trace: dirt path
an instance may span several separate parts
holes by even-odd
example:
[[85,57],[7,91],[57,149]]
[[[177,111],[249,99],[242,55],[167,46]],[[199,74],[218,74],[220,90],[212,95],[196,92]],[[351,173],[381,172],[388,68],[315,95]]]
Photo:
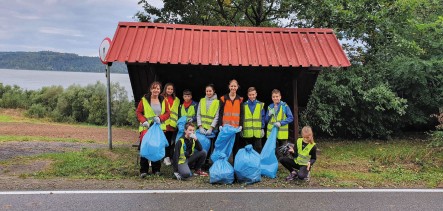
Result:
[[[77,126],[61,124],[37,123],[8,122],[7,122],[0,122],[0,135],[28,136],[37,136],[53,138],[67,138],[83,140],[104,141],[102,142],[106,143],[108,139],[108,135],[107,128],[101,127],[93,127]],[[137,133],[133,130],[117,128],[112,128],[112,137],[113,141],[121,141],[130,143],[134,142],[137,138]]]

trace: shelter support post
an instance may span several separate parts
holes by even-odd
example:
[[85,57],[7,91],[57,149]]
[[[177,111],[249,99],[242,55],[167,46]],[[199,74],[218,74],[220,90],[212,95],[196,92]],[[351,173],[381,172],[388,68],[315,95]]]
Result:
[[110,66],[108,63],[106,66],[107,90],[107,114],[108,132],[108,139],[109,149],[112,149],[112,139],[111,122],[111,104],[110,79]]
[[298,140],[299,130],[299,125],[298,102],[298,98],[297,83],[299,74],[297,72],[293,78],[292,84],[293,92],[293,107],[294,125],[294,143],[296,143],[297,138]]

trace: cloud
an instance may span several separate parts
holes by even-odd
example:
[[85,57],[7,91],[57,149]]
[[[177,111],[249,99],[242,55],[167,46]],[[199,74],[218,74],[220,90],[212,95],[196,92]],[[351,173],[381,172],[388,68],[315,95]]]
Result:
[[49,34],[61,35],[68,36],[80,37],[84,37],[84,35],[80,32],[75,30],[59,28],[49,27],[43,27],[39,29],[39,32]]
[[[79,0],[75,1],[69,0],[43,0],[37,1],[19,0],[2,2],[0,9],[0,21],[2,24],[0,27],[0,51],[32,51],[55,50],[61,52],[75,53],[81,55],[94,56],[98,56],[98,48],[103,38],[108,37],[113,38],[118,22],[123,21],[137,21],[133,19],[135,13],[143,9],[138,4],[138,0]],[[159,5],[160,0],[154,0],[155,5]]]

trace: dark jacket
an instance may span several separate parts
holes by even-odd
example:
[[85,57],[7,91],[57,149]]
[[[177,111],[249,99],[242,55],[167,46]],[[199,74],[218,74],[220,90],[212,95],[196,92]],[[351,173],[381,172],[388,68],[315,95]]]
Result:
[[[175,148],[173,158],[173,166],[174,172],[177,172],[178,170],[178,162],[180,155],[180,149],[182,148],[182,144],[180,140],[182,137],[184,140],[184,142],[186,146],[185,152],[185,156],[187,159],[191,156],[192,148],[192,138],[187,139],[184,134],[175,144]],[[193,150],[203,151],[202,146],[198,140],[195,140],[195,149]]]

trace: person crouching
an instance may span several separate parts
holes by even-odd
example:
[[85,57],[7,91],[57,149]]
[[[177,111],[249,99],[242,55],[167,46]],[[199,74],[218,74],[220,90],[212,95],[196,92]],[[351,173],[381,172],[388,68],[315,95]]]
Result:
[[185,179],[192,176],[192,174],[190,166],[195,168],[194,175],[197,176],[209,176],[206,172],[202,171],[201,168],[205,161],[207,153],[202,147],[195,134],[195,126],[191,121],[185,124],[184,135],[178,140],[175,146],[173,161],[174,175],[177,180]]

